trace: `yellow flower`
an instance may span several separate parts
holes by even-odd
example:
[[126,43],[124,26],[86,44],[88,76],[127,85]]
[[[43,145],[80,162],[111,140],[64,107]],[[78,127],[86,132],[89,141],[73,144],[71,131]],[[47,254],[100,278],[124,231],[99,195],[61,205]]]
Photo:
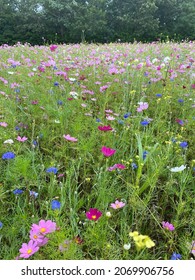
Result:
[[150,248],[155,246],[155,244],[151,239],[149,236],[140,234],[136,231],[133,232],[130,232],[129,235],[134,238],[133,239],[135,243],[137,250],[140,250],[146,248]]

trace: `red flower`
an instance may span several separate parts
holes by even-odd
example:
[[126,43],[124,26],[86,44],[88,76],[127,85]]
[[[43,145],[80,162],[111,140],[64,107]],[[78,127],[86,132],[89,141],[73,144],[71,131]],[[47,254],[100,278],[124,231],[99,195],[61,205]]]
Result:
[[102,211],[101,213],[98,209],[94,208],[90,208],[90,209],[87,213],[86,211],[86,215],[87,219],[95,221],[99,219],[102,215]]
[[112,128],[109,124],[108,126],[98,126],[98,129],[102,131],[108,131],[112,130]]
[[113,155],[113,154],[117,151],[108,147],[103,146],[101,150],[102,153],[107,157],[109,157]]

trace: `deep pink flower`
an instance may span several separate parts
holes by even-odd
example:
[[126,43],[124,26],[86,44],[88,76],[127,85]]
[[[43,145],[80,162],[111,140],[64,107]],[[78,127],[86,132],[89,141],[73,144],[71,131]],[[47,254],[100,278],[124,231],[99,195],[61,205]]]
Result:
[[37,242],[35,242],[32,240],[31,239],[27,245],[27,243],[23,243],[21,249],[18,251],[21,253],[19,257],[21,258],[25,258],[26,259],[33,255],[35,253],[39,250],[39,248],[37,244]]
[[169,230],[169,231],[173,231],[175,228],[171,223],[163,221],[162,224],[163,228]]
[[116,169],[125,169],[126,167],[122,164],[116,164],[108,168],[108,171],[112,171]]
[[99,219],[102,215],[102,212],[95,208],[90,208],[90,209],[87,213],[86,211],[86,215],[87,219],[95,221]]
[[101,152],[105,155],[103,156],[109,157],[113,155],[114,153],[115,155],[116,150],[114,149],[112,149],[108,147],[103,146],[101,149]]
[[20,142],[25,142],[28,138],[24,136],[25,137],[20,137],[19,135],[16,139]]
[[110,207],[114,209],[118,209],[124,207],[126,204],[123,202],[121,202],[117,200],[116,199],[115,203],[111,203],[110,206]]
[[63,135],[64,138],[69,141],[73,142],[77,142],[79,140],[77,139],[73,137],[72,138],[69,134],[67,135]]
[[57,45],[51,45],[50,48],[50,49],[53,53],[58,47]]
[[195,84],[192,84],[191,87],[193,89],[195,89]]
[[46,220],[48,221],[42,220],[40,220],[38,226],[37,224],[33,224],[31,228],[31,230],[41,234],[45,235],[49,233],[54,232],[56,229],[56,223],[51,221],[52,220]]
[[108,131],[112,130],[112,128],[109,124],[108,126],[98,126],[98,129],[102,131]]

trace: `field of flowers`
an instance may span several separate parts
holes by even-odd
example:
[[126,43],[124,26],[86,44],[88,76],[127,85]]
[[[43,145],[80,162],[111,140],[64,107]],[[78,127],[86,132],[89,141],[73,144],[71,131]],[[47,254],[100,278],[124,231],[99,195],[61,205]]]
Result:
[[91,44],[36,46],[18,44],[14,46],[4,45],[0,47],[0,259],[61,260],[186,260],[195,259],[195,42],[186,42],[179,44],[174,43],[128,44],[109,44],[101,45]]

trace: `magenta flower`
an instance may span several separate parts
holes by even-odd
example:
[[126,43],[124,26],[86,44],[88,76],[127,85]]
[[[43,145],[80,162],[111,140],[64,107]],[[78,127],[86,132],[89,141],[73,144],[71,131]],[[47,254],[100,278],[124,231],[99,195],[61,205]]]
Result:
[[64,138],[69,141],[73,142],[77,142],[79,140],[77,139],[73,137],[72,138],[69,134],[67,135],[63,135]]
[[31,239],[27,245],[27,243],[23,243],[21,249],[18,251],[21,253],[19,257],[21,258],[25,258],[26,259],[33,255],[35,253],[39,250],[39,248],[37,244],[37,242],[35,242],[32,240]]
[[48,221],[42,220],[40,220],[38,226],[37,224],[33,224],[31,228],[31,230],[37,233],[39,233],[45,235],[49,233],[54,232],[56,229],[56,223],[51,221],[52,220],[46,220]]
[[57,45],[51,45],[50,48],[50,49],[53,53],[58,47]]
[[25,137],[21,137],[19,136],[15,139],[18,140],[20,142],[25,142],[28,138],[24,136]]
[[87,213],[86,211],[86,215],[87,219],[95,221],[99,219],[102,215],[102,212],[95,208],[90,208],[90,209]]
[[108,147],[103,146],[101,150],[101,152],[105,155],[103,156],[109,157],[113,155],[114,153],[115,155],[116,150],[112,149]]
[[112,171],[116,169],[125,169],[126,167],[122,164],[116,164],[108,168],[108,171]]
[[171,223],[163,221],[162,224],[163,228],[169,230],[169,231],[173,231],[175,228]]
[[123,208],[126,204],[123,202],[116,200],[115,203],[111,203],[110,206],[111,208],[116,209]]
[[193,89],[195,89],[195,84],[192,84],[191,87]]
[[112,128],[109,124],[108,126],[98,126],[98,129],[102,131],[108,131],[112,130]]

